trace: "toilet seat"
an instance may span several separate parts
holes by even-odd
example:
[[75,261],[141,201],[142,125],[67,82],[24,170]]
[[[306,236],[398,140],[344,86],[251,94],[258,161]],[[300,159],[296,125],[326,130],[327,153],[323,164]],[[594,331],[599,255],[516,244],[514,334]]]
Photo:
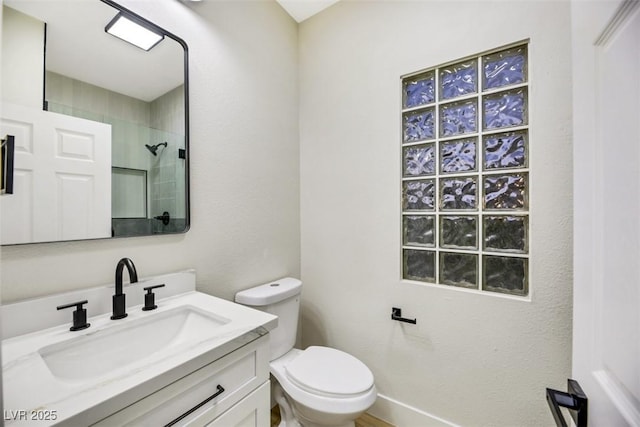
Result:
[[[316,364],[315,368],[318,375],[333,375],[327,364],[318,359],[319,354],[329,354],[323,350],[313,350],[309,353],[310,357],[304,356],[307,351],[314,348],[310,347],[306,350],[293,349],[270,363],[271,372],[286,394],[298,402],[312,409],[328,413],[341,414],[355,413],[366,410],[376,401],[377,391],[373,381],[373,376],[367,367],[360,361],[354,357],[338,350],[325,347],[319,348],[340,353],[348,359],[352,358],[358,363],[349,363],[354,361],[352,360],[346,363],[351,366],[358,365],[358,372],[362,366],[371,376],[371,381],[353,381],[358,386],[343,388],[336,387],[337,391],[321,391],[322,387],[328,390],[334,389],[325,384],[309,381],[313,384],[304,383],[302,372],[308,372],[303,367],[299,373],[295,366],[289,368],[287,367],[303,356],[300,366],[313,366],[313,362],[319,363],[322,369]],[[349,393],[343,391],[351,391],[360,388],[361,392]],[[362,387],[366,387],[365,382],[370,385],[367,389]],[[293,369],[294,375],[288,372]],[[337,355],[333,352],[330,357]]]
[[288,379],[297,386],[310,393],[334,397],[347,397],[363,393],[370,389],[374,383],[373,375],[366,365],[356,358],[349,354],[333,348],[312,346],[305,350],[291,362],[286,365],[285,369]]

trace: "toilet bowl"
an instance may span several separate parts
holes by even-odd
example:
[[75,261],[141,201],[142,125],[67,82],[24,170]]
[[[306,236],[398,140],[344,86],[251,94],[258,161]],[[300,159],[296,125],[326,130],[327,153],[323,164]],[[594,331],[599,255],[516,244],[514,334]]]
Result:
[[367,410],[375,402],[377,395],[373,375],[366,365],[352,355],[333,348],[318,346],[311,346],[304,350],[293,348],[297,329],[301,284],[298,279],[286,278],[240,292],[236,296],[236,302],[278,315],[278,327],[270,332],[270,347],[271,353],[270,370],[274,380],[273,397],[280,408],[281,420],[280,427],[317,427],[321,426],[350,427],[354,426],[354,420]]
[[[296,425],[292,420],[299,420],[304,427],[327,426],[354,426],[353,421],[364,412],[375,402],[377,395],[371,371],[361,362],[353,356],[333,348],[313,346],[304,350],[294,349],[270,363],[271,372],[277,381],[276,390],[279,385],[287,401],[283,402],[276,400],[281,407],[281,416],[285,423],[280,426]],[[282,403],[290,407],[290,413],[282,409]]]

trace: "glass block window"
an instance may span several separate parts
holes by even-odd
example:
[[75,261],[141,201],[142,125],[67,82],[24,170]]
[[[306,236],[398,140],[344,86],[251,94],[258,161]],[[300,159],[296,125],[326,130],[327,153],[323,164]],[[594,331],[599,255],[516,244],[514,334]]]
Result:
[[522,296],[529,295],[529,143],[529,109],[528,48],[526,43],[496,49],[490,52],[413,73],[401,78],[402,104],[401,118],[402,198],[402,274],[404,280]]

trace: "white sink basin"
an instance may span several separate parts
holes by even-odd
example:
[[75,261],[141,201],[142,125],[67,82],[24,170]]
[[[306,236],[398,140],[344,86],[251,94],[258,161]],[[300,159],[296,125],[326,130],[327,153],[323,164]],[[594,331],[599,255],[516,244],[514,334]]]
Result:
[[[9,336],[2,341],[2,373],[4,413],[16,413],[20,410],[55,414],[55,420],[26,422],[5,420],[5,425],[16,427],[26,425],[91,425],[147,395],[169,385],[186,375],[258,338],[277,326],[277,317],[223,299],[195,291],[195,273],[180,272],[154,278],[130,285],[127,289],[128,299],[131,305],[127,307],[128,317],[118,320],[110,320],[113,285],[87,289],[30,300],[0,307],[3,325],[32,325],[20,329],[22,333]],[[88,307],[90,327],[79,331],[70,331],[70,312],[59,317],[55,307],[70,301],[79,301],[85,299],[90,301]],[[143,287],[166,282],[166,297],[157,299],[158,309],[151,311],[142,311]],[[36,325],[29,322],[38,319]]]
[[200,343],[216,335],[217,329],[231,320],[213,315],[191,306],[183,306],[139,319],[123,319],[122,324],[95,330],[74,338],[41,348],[38,352],[53,376],[65,381],[80,381],[85,382],[134,364],[139,364],[155,355],[169,356],[177,351]]

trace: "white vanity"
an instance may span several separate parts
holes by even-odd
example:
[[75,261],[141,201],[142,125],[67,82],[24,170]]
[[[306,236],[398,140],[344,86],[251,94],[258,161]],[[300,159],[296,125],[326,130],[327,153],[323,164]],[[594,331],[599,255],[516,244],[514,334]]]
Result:
[[[270,409],[269,358],[269,331],[277,325],[277,317],[195,291],[195,272],[187,271],[143,280],[124,287],[128,302],[126,319],[110,320],[112,285],[50,296],[2,306],[2,344],[4,419],[7,426],[37,425],[90,426],[269,426]],[[67,310],[57,311],[56,306],[86,299],[89,328],[70,332],[72,313]],[[143,288],[161,283],[167,286],[155,289],[157,309],[142,311]]]

